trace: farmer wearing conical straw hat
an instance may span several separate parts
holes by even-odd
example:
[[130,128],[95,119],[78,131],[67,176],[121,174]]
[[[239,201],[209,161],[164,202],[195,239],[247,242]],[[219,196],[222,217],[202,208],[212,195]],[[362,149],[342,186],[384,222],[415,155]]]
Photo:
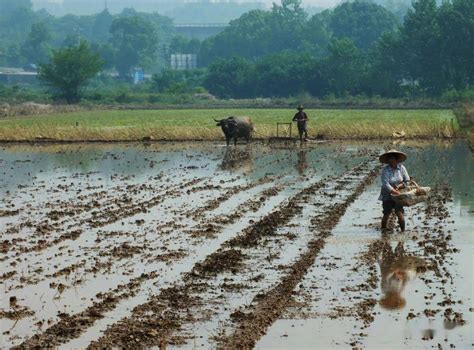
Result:
[[[300,142],[303,143],[303,141],[307,141],[308,137],[307,126],[308,117],[306,113],[305,114],[303,105],[299,105],[297,109],[298,111],[293,118],[293,122],[297,122],[298,132],[299,132]],[[303,136],[304,134],[304,138],[303,140]]]
[[383,168],[381,178],[382,182],[381,191],[379,199],[382,201],[383,211],[383,215],[381,227],[385,231],[391,212],[395,211],[402,232],[405,231],[404,208],[392,199],[391,195],[398,195],[400,194],[399,190],[403,189],[410,182],[410,178],[405,167],[401,163],[407,159],[407,155],[405,153],[392,149],[382,154],[379,159],[381,163],[388,164]]

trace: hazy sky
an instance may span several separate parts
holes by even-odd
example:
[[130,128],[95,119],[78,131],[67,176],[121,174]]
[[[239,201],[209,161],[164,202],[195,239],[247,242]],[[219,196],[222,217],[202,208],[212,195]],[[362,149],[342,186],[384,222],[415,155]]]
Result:
[[[341,0],[303,0],[303,4],[308,6],[310,5],[315,6],[326,7],[330,6],[331,7],[341,2]],[[245,0],[240,2],[253,2],[257,1],[262,2],[269,4],[274,3],[272,2],[280,3],[280,0]]]
[[[338,0],[303,0],[303,3],[306,5],[320,6],[322,7],[333,6],[342,1]],[[270,3],[274,2],[276,1],[267,1]]]

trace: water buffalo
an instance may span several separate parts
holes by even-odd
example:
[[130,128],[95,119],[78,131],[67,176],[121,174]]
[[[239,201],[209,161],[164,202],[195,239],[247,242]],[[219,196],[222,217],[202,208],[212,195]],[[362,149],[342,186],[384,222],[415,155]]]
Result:
[[229,146],[231,138],[234,140],[234,145],[236,145],[238,138],[242,138],[246,139],[247,143],[249,142],[251,137],[254,130],[254,126],[250,118],[246,117],[230,117],[225,119],[219,120],[214,120],[217,122],[217,126],[220,126],[226,138],[227,145]]

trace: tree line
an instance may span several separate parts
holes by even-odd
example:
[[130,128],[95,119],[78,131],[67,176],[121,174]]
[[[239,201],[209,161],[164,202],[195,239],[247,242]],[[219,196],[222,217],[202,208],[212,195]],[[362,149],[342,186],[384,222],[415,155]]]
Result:
[[274,5],[270,12],[252,11],[232,23],[228,30],[203,43],[201,50],[210,63],[205,85],[211,93],[221,97],[282,97],[305,93],[320,97],[332,94],[336,96],[359,95],[391,97],[412,96],[438,96],[445,91],[471,89],[474,82],[474,0],[457,0],[445,1],[438,7],[435,0],[416,0],[406,14],[402,23],[398,23],[395,17],[381,6],[365,1],[346,2],[331,11],[326,11],[308,19],[298,0],[283,0],[281,6]]
[[[41,79],[53,88],[56,96],[75,102],[79,99],[81,88],[102,69],[116,70],[123,79],[128,78],[131,68],[139,65],[156,73],[149,85],[150,91],[179,94],[206,89],[212,94],[224,98],[284,97],[308,94],[317,97],[333,96],[340,97],[361,95],[389,97],[438,96],[447,91],[471,90],[474,78],[474,0],[447,0],[438,5],[436,0],[414,0],[411,7],[402,19],[385,8],[371,1],[359,0],[345,2],[335,8],[310,16],[302,6],[301,0],[283,0],[268,10],[251,10],[232,22],[222,33],[201,42],[176,36],[171,19],[157,14],[139,13],[130,8],[117,15],[112,15],[106,11],[93,16],[65,16],[57,19],[41,11],[33,12],[29,0],[0,0],[0,28],[9,30],[0,34],[0,62],[39,62]],[[200,69],[189,72],[177,72],[165,68],[170,52],[198,53]],[[79,87],[68,90],[69,98],[64,94],[65,78]],[[79,76],[60,75],[72,66],[82,68],[77,70]],[[28,34],[19,29],[21,25],[32,28]]]
[[115,69],[125,77],[133,66],[141,66],[150,71],[156,72],[163,68],[166,60],[162,48],[170,43],[175,34],[173,23],[170,18],[154,13],[144,13],[138,12],[133,9],[125,9],[120,14],[112,15],[107,9],[95,15],[80,16],[68,15],[61,17],[54,17],[43,10],[34,11],[30,0],[0,0],[0,66],[7,67],[22,67],[28,64],[43,64],[48,62],[52,51],[77,45],[82,41],[87,41],[93,51],[99,53],[105,62],[104,69]]

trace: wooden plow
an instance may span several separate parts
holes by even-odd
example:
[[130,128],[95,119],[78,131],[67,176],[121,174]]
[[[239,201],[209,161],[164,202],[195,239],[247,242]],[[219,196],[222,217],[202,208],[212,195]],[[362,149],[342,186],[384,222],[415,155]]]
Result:
[[277,123],[276,128],[276,137],[270,137],[268,140],[269,143],[275,143],[282,142],[286,144],[291,143],[296,143],[298,138],[294,138],[292,134],[293,132],[293,128],[292,123]]

